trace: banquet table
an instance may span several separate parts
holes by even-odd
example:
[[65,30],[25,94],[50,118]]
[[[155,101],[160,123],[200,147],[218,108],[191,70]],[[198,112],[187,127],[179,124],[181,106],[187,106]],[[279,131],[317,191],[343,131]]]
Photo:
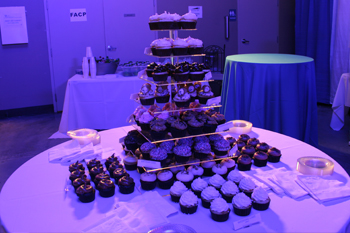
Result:
[[336,93],[334,98],[332,106],[333,112],[330,125],[333,130],[339,131],[344,125],[344,121],[345,109],[350,106],[350,73],[344,73],[340,78]]
[[[127,202],[145,192],[140,187],[140,175],[135,171],[127,171],[136,182],[135,191],[131,194],[120,194],[117,187],[115,196],[108,198],[102,198],[96,192],[96,200],[90,203],[80,203],[72,188],[65,194],[66,180],[69,175],[68,166],[48,162],[48,154],[50,150],[59,148],[72,142],[68,141],[41,153],[26,162],[11,175],[4,185],[0,194],[0,217],[3,225],[8,232],[79,232],[103,218],[120,202]],[[238,232],[344,232],[350,219],[350,197],[331,201],[321,204],[308,195],[296,200],[284,195],[279,196],[270,190],[268,192],[271,202],[269,209],[265,211],[259,211],[252,209],[251,215],[261,214],[261,222],[252,226],[238,230]],[[266,171],[277,168],[284,167],[290,170],[295,170],[297,158],[304,156],[316,156],[330,159],[335,163],[333,177],[343,182],[348,183],[350,179],[345,170],[335,161],[319,150],[299,140],[274,132],[254,127],[249,135],[278,148],[282,151],[281,161],[273,164],[269,162],[266,167],[258,168],[252,165],[252,170],[243,172],[245,176],[250,176],[259,170]],[[191,227],[197,232],[233,232],[233,222],[247,218],[238,216],[231,212],[229,218],[226,222],[215,222],[211,219],[209,210],[204,208],[199,204],[197,211],[191,215],[187,215],[180,212],[179,204],[172,202],[169,196],[169,190],[162,190],[156,187],[156,191],[179,212],[168,217],[168,222],[176,224],[184,224]],[[124,157],[124,153],[118,139],[125,136],[132,129],[132,125],[99,132],[101,136],[101,146],[114,148],[117,156]],[[239,137],[231,132],[223,133],[223,136],[230,136]]]
[[128,125],[127,118],[135,109],[139,104],[134,101],[130,101],[130,94],[138,93],[141,87],[145,82],[136,76],[128,77],[124,77],[119,74],[102,75],[95,78],[85,78],[81,75],[76,74],[68,80],[66,90],[63,110],[59,127],[59,133],[66,133],[67,131],[81,128],[102,129],[109,129]]
[[229,121],[238,119],[252,122],[254,126],[278,132],[295,138],[301,140],[314,146],[318,146],[317,121],[317,107],[314,62],[312,58],[297,55],[287,54],[243,54],[228,56],[226,58],[223,81],[222,92],[222,106],[221,111]]

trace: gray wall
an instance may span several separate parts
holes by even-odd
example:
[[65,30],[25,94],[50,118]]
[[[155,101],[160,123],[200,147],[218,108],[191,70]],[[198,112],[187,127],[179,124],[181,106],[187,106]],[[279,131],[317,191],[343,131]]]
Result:
[[25,6],[28,35],[29,44],[11,45],[4,45],[0,44],[0,110],[30,107],[34,106],[49,105],[53,104],[52,97],[49,62],[44,5],[44,1],[40,0],[0,0],[0,7]]

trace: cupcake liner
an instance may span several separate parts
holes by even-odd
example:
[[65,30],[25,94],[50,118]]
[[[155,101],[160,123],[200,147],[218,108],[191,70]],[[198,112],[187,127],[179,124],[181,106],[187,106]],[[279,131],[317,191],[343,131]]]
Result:
[[172,201],[178,203],[180,199],[181,196],[177,196],[173,195],[170,193],[171,199]]
[[138,144],[136,142],[134,143],[126,143],[124,142],[125,145],[127,149],[133,152],[138,148]]
[[226,213],[222,214],[217,214],[211,211],[209,212],[211,212],[211,216],[214,221],[221,222],[227,221],[229,217],[230,209],[228,209],[228,211]]
[[149,22],[150,31],[151,30],[158,30],[159,29],[158,26],[158,22]]
[[197,21],[193,21],[191,22],[180,22],[180,25],[182,29],[196,29],[196,27]]
[[169,102],[170,98],[170,95],[165,95],[167,96],[156,96],[155,99],[156,97],[156,102],[159,103],[165,103]]
[[216,124],[204,124],[203,131],[205,133],[212,133],[216,132],[217,126]]
[[112,188],[104,189],[100,189],[99,191],[99,195],[102,197],[109,197],[114,196],[115,192],[115,187],[110,187]]
[[183,82],[188,80],[189,78],[189,72],[185,72],[187,73],[174,73],[173,78],[174,76],[174,80],[178,82],[182,81]]
[[162,189],[170,189],[174,182],[174,178],[169,179],[171,180],[163,181],[159,181],[158,179],[158,187]]
[[[153,55],[157,55],[157,51],[155,47],[153,47],[151,48],[152,54]],[[151,77],[153,76],[149,76],[147,77]],[[152,72],[153,74],[153,71]]]
[[182,213],[188,214],[192,214],[196,212],[198,207],[198,205],[187,207],[180,204],[180,208]]
[[152,131],[150,131],[152,139],[156,141],[161,140],[163,140],[165,137],[167,133],[167,131],[165,130],[157,132],[159,131],[150,130]]
[[141,186],[142,189],[145,190],[151,190],[155,189],[157,182],[155,181],[151,182],[140,180]]
[[137,168],[137,163],[133,164],[128,164],[124,163],[125,169],[131,171],[138,169]]
[[237,163],[239,164],[237,164],[238,170],[243,171],[247,171],[251,169],[251,167],[252,163],[248,164]]
[[119,192],[123,194],[129,194],[133,192],[134,192],[134,188],[135,184],[133,183],[134,184],[126,185],[118,185],[119,187]]
[[194,151],[194,157],[200,159],[204,159],[208,157],[209,153],[203,153]]
[[94,201],[95,199],[95,190],[92,191],[94,192],[89,193],[81,194],[83,195],[78,195],[80,201],[84,203],[88,203]]
[[201,198],[202,202],[201,200],[202,204],[202,206],[205,208],[209,209],[210,207],[211,202],[203,199],[204,198]]
[[180,180],[178,181],[180,181],[189,189],[191,189],[191,185],[193,181],[193,180],[185,182]]
[[253,201],[252,203],[252,207],[257,210],[261,211],[265,210],[269,208],[270,201],[269,199],[269,202],[265,203],[258,203]]
[[189,99],[188,101],[184,101],[182,102],[178,101],[174,101],[177,107],[189,107],[190,101]]
[[226,173],[229,173],[233,170],[235,169],[236,165],[232,166],[234,167],[228,168],[227,167],[228,172]]
[[169,29],[180,29],[181,27],[180,23],[179,22],[175,22],[172,21],[168,22],[158,22],[158,29],[166,30]]
[[223,199],[228,203],[232,203],[232,198],[233,200],[234,195],[231,196],[223,194],[220,189],[220,192],[222,196]]
[[182,130],[175,128],[171,127],[170,130],[172,137],[175,138],[185,137],[187,132],[187,130],[186,129]]
[[193,190],[191,187],[191,189],[195,195],[199,198],[201,198],[201,193],[202,191],[197,190]]
[[193,55],[194,54],[203,54],[203,47],[189,47],[188,52],[189,50],[189,54]]
[[204,168],[203,166],[204,173],[203,171],[203,176],[212,176],[213,175],[212,168]]
[[214,154],[218,156],[223,156],[228,154],[228,150],[223,150],[225,151],[219,150],[218,150],[214,148]]
[[175,158],[176,162],[181,163],[185,163],[189,160],[190,156],[185,157],[187,156],[180,156],[175,154]]
[[151,105],[155,104],[154,103],[155,98],[153,97],[154,98],[143,99],[145,98],[140,98],[140,100],[141,104],[146,106]]
[[187,55],[188,53],[188,48],[186,47],[182,48],[174,48],[172,49],[173,55]]
[[148,152],[142,152],[142,158],[148,160],[152,159],[150,157],[150,153]]
[[153,80],[157,82],[162,81],[166,81],[168,76],[168,73],[164,74],[162,74],[158,75],[157,73],[153,73],[152,78],[153,76]]
[[268,156],[268,161],[274,163],[276,163],[280,161],[281,154],[280,156],[270,156],[272,155]]
[[242,209],[236,208],[233,204],[234,213],[239,216],[248,216],[251,212],[251,205],[247,208],[246,209]]
[[[153,77],[153,69],[146,69],[146,73],[148,77]],[[152,47],[152,49],[153,49],[153,48]]]
[[204,72],[200,73],[192,73],[190,72],[189,78],[193,81],[198,81],[203,80],[205,76]]
[[267,160],[262,160],[254,159],[254,165],[258,167],[262,167],[267,165]]
[[188,124],[187,131],[190,135],[198,135],[203,133],[203,126],[201,127],[193,127],[189,125]]
[[213,97],[202,97],[198,96],[199,103],[206,105],[207,104],[207,100]]
[[172,49],[170,48],[166,49],[162,49],[156,48],[157,57],[158,56],[170,56],[172,51]]

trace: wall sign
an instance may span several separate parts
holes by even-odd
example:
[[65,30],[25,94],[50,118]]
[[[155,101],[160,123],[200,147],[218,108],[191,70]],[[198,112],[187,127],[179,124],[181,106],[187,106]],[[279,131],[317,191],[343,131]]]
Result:
[[80,9],[70,9],[70,21],[72,22],[83,21],[87,21],[87,16],[86,9],[84,8]]
[[196,14],[197,18],[202,18],[203,16],[202,10],[202,6],[188,6],[188,11],[193,13]]
[[236,21],[236,10],[234,9],[230,9],[229,12],[229,20],[232,21]]
[[19,7],[0,7],[0,19],[1,35],[2,43],[3,45],[12,44],[17,44],[28,43],[28,38],[26,20],[25,9],[24,5]]

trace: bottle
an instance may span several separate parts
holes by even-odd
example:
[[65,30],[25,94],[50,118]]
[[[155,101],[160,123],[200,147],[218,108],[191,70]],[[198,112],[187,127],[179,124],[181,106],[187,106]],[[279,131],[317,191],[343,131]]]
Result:
[[90,72],[91,78],[96,78],[97,69],[96,68],[96,62],[94,57],[91,57],[90,60]]
[[82,66],[83,76],[84,78],[88,78],[89,76],[89,62],[87,57],[83,57]]

